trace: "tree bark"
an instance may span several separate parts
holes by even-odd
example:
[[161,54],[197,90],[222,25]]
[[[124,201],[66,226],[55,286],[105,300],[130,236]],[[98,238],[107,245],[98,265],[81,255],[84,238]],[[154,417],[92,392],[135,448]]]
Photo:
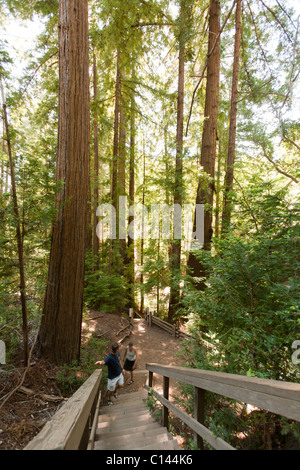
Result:
[[26,287],[24,263],[23,241],[19,213],[19,208],[16,185],[15,178],[15,171],[11,145],[10,132],[7,114],[7,109],[5,99],[1,73],[0,75],[0,79],[3,107],[3,111],[6,134],[7,147],[8,151],[9,163],[11,182],[13,201],[14,212],[16,221],[16,233],[18,250],[20,285],[20,293],[22,312],[22,324],[24,348],[24,363],[27,367],[29,356],[28,324],[28,318],[26,298]]
[[[135,124],[135,101],[134,90],[131,98],[130,121],[130,145],[129,168],[129,206],[134,205],[135,199],[135,137],[136,133]],[[128,264],[127,268],[128,272],[129,292],[129,308],[135,308],[134,295],[135,273],[135,255],[134,250],[135,246],[134,237],[134,233],[132,233],[133,237],[128,236],[128,252],[127,256]],[[130,214],[128,222],[129,226],[134,220],[134,216]],[[131,76],[134,81],[134,69]]]
[[4,175],[5,173],[4,168],[4,164],[5,146],[5,124],[3,120],[3,129],[2,148],[2,154],[1,167],[0,186],[0,194],[1,196],[4,192],[5,188],[4,182],[5,178]]
[[[99,201],[99,154],[98,131],[97,113],[95,110],[93,123],[94,127],[94,194],[93,225],[93,244],[94,266],[94,271],[97,271],[99,268],[99,240],[96,231],[97,226],[98,222],[97,215],[97,209]],[[96,101],[98,96],[98,82],[96,56],[94,52],[93,57],[93,81],[94,97],[94,101]]]
[[[210,251],[213,230],[212,227],[212,217],[214,186],[217,133],[217,124],[219,100],[220,55],[220,39],[219,35],[220,29],[220,2],[216,0],[211,0],[209,14],[209,32],[208,49],[207,72],[206,97],[205,101],[204,124],[202,136],[201,153],[201,158],[200,163],[202,167],[202,174],[200,177],[197,190],[196,204],[205,204],[204,217],[204,242],[203,249]],[[189,254],[188,265],[191,275],[195,278],[205,278],[205,270],[203,265],[192,250]],[[204,281],[197,282],[195,279],[195,286],[200,289],[204,289]],[[196,229],[196,215],[194,218],[194,233]],[[219,38],[216,43],[215,38]]]
[[59,117],[58,150],[56,173],[56,179],[63,182],[63,187],[57,198],[58,214],[52,230],[52,236],[47,287],[45,296],[43,314],[38,337],[38,350],[43,357],[57,364],[69,363],[80,358],[81,332],[83,298],[85,246],[89,176],[90,148],[89,140],[90,128],[89,68],[88,57],[88,0],[60,0],[59,12]]
[[[144,266],[144,215],[143,213],[142,220],[142,228],[141,245],[140,250],[141,248],[141,256],[140,279],[140,283],[141,287],[140,290],[141,294],[140,307],[140,313],[143,317],[144,313],[144,272],[143,274]],[[145,137],[143,137],[143,179],[142,200],[142,204],[144,208],[145,202],[145,195],[146,173],[146,165],[145,144]]]
[[[177,122],[176,145],[175,179],[174,192],[174,209],[178,204],[178,207],[182,208],[183,183],[183,168],[182,164],[183,142],[183,130],[184,108],[184,61],[185,49],[184,45],[181,45],[179,53],[178,84],[177,111]],[[170,299],[169,303],[168,320],[169,323],[173,323],[176,311],[178,309],[180,300],[180,287],[179,283],[181,263],[181,238],[174,240],[173,238],[172,249],[171,270]],[[174,214],[174,233],[181,221]]]
[[117,189],[118,183],[118,165],[119,143],[119,124],[120,102],[120,80],[119,57],[119,51],[117,51],[116,77],[115,92],[115,99],[114,122],[114,133],[113,150],[112,173],[112,184],[111,197],[113,206],[117,209],[118,199],[118,193]]
[[[126,121],[124,97],[122,97],[120,105],[120,117],[119,140],[119,147],[118,170],[118,196],[126,196]],[[124,267],[126,263],[126,249],[127,241],[126,228],[124,223],[126,222],[125,213],[122,211],[126,208],[122,208],[118,202],[117,218],[118,220],[117,225],[119,229],[117,232],[117,237],[119,234],[119,238],[120,268],[119,273],[124,275]],[[122,215],[120,219],[121,212]]]
[[239,71],[240,49],[242,20],[241,7],[241,0],[237,0],[236,5],[236,17],[235,21],[236,27],[235,35],[234,54],[232,81],[231,103],[228,148],[226,167],[225,182],[223,207],[222,220],[222,233],[229,229],[232,210],[232,201],[231,192],[233,188],[235,155],[236,139],[237,101],[238,103],[238,79]]
[[[119,192],[118,187],[118,172],[119,150],[119,139],[120,117],[120,53],[118,49],[117,53],[116,66],[115,100],[114,119],[114,128],[113,147],[112,164],[111,187],[111,199],[112,203],[117,215],[118,213],[118,196]],[[119,248],[119,239],[110,239],[109,244],[110,242],[109,269],[109,274],[116,272],[117,268],[118,253],[117,252]],[[119,224],[118,221],[118,215],[116,218],[116,236],[118,237]]]

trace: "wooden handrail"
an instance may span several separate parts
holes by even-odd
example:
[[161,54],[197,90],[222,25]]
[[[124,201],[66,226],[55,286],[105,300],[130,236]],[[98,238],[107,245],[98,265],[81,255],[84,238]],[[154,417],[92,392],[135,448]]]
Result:
[[100,382],[102,374],[102,369],[97,369],[60,409],[55,414],[50,421],[48,421],[39,434],[26,446],[24,450],[83,450],[87,449],[90,440],[91,442],[90,434],[91,428],[93,429],[94,418],[99,406],[99,398]]
[[220,438],[216,438],[203,424],[204,418],[204,405],[203,395],[205,391],[213,392],[244,403],[251,404],[257,407],[288,418],[293,420],[300,421],[300,384],[288,382],[265,379],[205,370],[163,365],[154,363],[148,363],[145,368],[149,371],[149,385],[144,387],[149,391],[152,389],[153,372],[164,377],[164,384],[168,382],[165,379],[173,379],[179,382],[191,385],[195,387],[195,416],[193,418],[178,408],[168,400],[168,391],[164,385],[164,394],[163,398],[159,393],[152,391],[153,394],[163,405],[164,426],[168,426],[167,410],[172,411],[176,415],[196,433],[198,445],[201,446],[201,440],[204,439],[216,449],[234,449]]
[[[178,322],[171,324],[167,321],[163,320],[151,312],[148,306],[145,311],[145,320],[147,325],[150,326],[153,324],[159,327],[175,337],[181,339],[195,340],[196,338],[192,335],[186,332],[180,330]],[[203,346],[212,348],[213,345],[202,339]]]

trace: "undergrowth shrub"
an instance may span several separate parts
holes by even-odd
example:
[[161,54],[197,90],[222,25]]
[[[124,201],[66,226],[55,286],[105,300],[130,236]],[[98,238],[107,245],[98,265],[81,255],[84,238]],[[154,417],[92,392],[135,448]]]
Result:
[[[56,378],[61,391],[64,396],[70,396],[80,387],[95,370],[95,362],[99,356],[103,355],[107,344],[107,342],[102,339],[96,338],[91,338],[82,345],[80,362],[75,361],[69,365],[63,365],[58,372]],[[105,383],[106,378],[105,375],[106,370],[104,368],[101,380],[101,384]]]

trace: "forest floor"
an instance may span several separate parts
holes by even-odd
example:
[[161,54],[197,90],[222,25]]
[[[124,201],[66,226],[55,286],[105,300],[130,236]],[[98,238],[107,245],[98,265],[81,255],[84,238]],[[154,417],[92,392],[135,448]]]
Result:
[[[118,342],[121,344],[120,353],[122,361],[128,343],[132,341],[138,352],[137,368],[134,372],[134,380],[132,384],[129,384],[130,378],[130,372],[125,373],[125,386],[117,392],[121,395],[124,394],[129,394],[134,391],[143,390],[148,378],[148,372],[146,369],[146,363],[158,363],[168,365],[176,365],[180,366],[184,365],[184,361],[180,354],[182,347],[182,340],[173,337],[168,333],[155,325],[149,327],[146,323],[144,319],[137,318],[133,319],[133,328],[126,328],[129,324],[128,320],[112,314],[98,314],[101,318],[97,318],[97,312],[91,312],[89,316],[95,319],[88,321],[90,329],[96,333],[96,336],[103,335],[109,340],[104,356],[110,354],[111,350],[111,343]],[[192,438],[193,434],[189,428],[184,425],[177,417],[171,414],[172,422],[172,427],[176,433],[176,438],[180,446],[184,446],[187,440]],[[169,400],[173,402],[176,396],[180,392],[175,382],[170,378],[169,387]],[[153,387],[157,392],[162,394],[163,390],[163,378],[154,374],[153,377]],[[157,404],[156,414],[159,418],[161,406]],[[106,397],[104,393],[102,406],[106,406]],[[112,401],[117,403],[117,399]]]
[[[18,354],[5,366],[0,366],[0,450],[22,450],[51,418],[54,414],[68,399],[61,391],[58,378],[59,368],[44,360],[38,360],[32,357],[29,368],[25,369],[22,363],[22,355]],[[155,325],[148,327],[143,319],[134,319],[132,328],[129,328],[128,317],[90,310],[89,315],[84,321],[82,327],[82,340],[83,344],[90,338],[103,338],[106,343],[106,350],[101,353],[101,357],[94,357],[95,361],[104,359],[111,351],[111,344],[116,341],[122,344],[120,351],[122,359],[129,340],[133,342],[138,351],[138,364],[134,376],[134,383],[128,384],[130,377],[128,372],[126,375],[124,388],[120,390],[120,394],[129,394],[134,391],[141,390],[147,381],[146,363],[157,363],[169,365],[183,365],[183,356],[179,354],[182,348],[182,340],[177,339]],[[251,428],[251,436],[247,439],[243,439],[245,450],[250,448],[269,449],[300,449],[300,441],[292,436],[288,439],[283,439],[277,429],[277,420],[269,415],[269,423],[264,419],[259,418],[255,409],[252,416],[248,416],[247,427]],[[184,450],[194,435],[182,422],[170,413],[170,423],[180,447]],[[170,379],[170,400],[174,402],[176,395],[180,395],[180,391],[174,382]],[[162,379],[154,373],[153,382],[153,388],[162,394]],[[155,405],[156,415],[159,420],[160,412],[160,406]],[[101,406],[106,406],[106,398],[104,394]],[[103,389],[106,390],[106,384],[102,383]]]
[[[17,354],[8,365],[0,367],[0,450],[21,450],[26,446],[67,399],[60,390],[57,378],[59,368],[46,361],[37,360],[33,357],[28,369],[23,368],[21,355]],[[83,342],[92,336],[104,338],[107,344],[103,357],[95,357],[95,361],[102,359],[111,353],[111,344],[116,341],[121,343],[121,358],[129,341],[133,342],[138,351],[138,364],[134,376],[134,384],[128,385],[130,377],[127,372],[125,379],[125,385],[119,394],[142,390],[147,378],[146,363],[151,362],[172,365],[181,365],[182,361],[178,356],[181,346],[181,340],[176,339],[156,326],[148,327],[143,319],[134,319],[132,330],[128,326],[128,319],[123,316],[90,310],[89,317],[84,320],[82,331]],[[154,374],[154,386],[156,390],[161,391],[162,384],[160,379],[156,379]],[[176,392],[176,388],[170,380],[170,398]],[[180,443],[184,439],[178,437]]]

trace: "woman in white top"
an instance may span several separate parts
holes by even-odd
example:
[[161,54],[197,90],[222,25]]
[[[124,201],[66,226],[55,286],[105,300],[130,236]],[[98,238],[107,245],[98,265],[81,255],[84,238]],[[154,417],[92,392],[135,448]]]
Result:
[[132,342],[129,342],[129,343],[125,351],[123,360],[124,362],[124,369],[125,371],[129,371],[131,375],[131,379],[128,384],[130,384],[129,385],[133,383],[133,372],[136,368],[137,362],[137,358],[138,354],[136,348],[134,347]]

